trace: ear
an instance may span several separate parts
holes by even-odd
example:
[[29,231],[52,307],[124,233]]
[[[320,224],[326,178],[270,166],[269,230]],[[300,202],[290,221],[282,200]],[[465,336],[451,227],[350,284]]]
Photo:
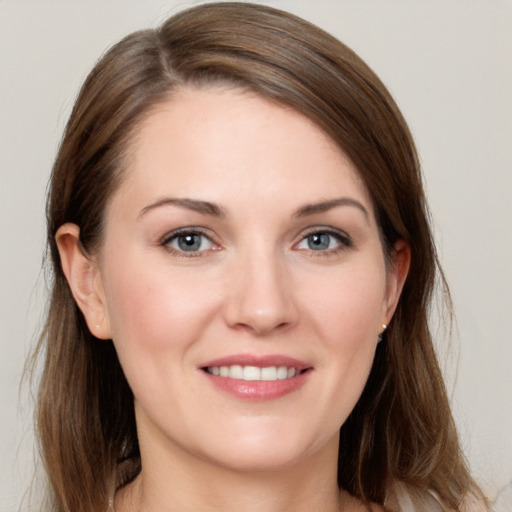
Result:
[[385,307],[383,313],[383,324],[388,325],[395,311],[405,282],[409,271],[411,256],[410,246],[404,240],[399,240],[394,247],[387,279]]
[[74,298],[84,316],[90,332],[96,337],[102,339],[108,339],[112,337],[101,276],[97,261],[83,252],[79,239],[80,229],[76,224],[66,223],[59,228],[56,234],[56,241],[60,256],[62,269]]

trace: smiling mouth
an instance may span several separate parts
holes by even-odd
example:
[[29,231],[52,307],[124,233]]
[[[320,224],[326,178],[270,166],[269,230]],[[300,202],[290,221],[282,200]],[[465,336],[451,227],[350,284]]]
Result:
[[202,369],[210,374],[215,376],[240,380],[247,381],[273,381],[290,379],[303,373],[308,370],[302,370],[294,367],[280,366],[259,367],[255,366],[229,365],[231,366],[208,366]]

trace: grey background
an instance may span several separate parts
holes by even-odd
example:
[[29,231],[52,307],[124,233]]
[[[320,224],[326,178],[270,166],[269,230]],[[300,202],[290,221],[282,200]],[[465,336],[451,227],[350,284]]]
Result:
[[[512,2],[505,0],[436,0],[425,2],[406,0],[276,0],[264,2],[296,13],[320,25],[356,50],[378,73],[394,95],[415,135],[424,170],[440,254],[453,294],[458,323],[451,340],[439,341],[439,351],[446,374],[456,419],[474,474],[491,497],[512,477],[512,321]],[[33,344],[45,304],[44,282],[40,273],[44,233],[44,193],[51,166],[66,119],[80,84],[102,51],[129,31],[158,24],[166,15],[199,2],[148,0],[74,0],[60,1],[0,0],[0,291],[0,333],[0,511],[15,510],[33,475],[32,405],[27,386],[19,388],[24,361]]]

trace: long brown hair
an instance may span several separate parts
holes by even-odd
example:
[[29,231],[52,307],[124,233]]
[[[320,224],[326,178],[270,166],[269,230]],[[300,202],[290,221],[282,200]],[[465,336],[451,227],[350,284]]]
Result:
[[409,130],[393,99],[378,78],[356,54],[329,34],[294,16],[265,6],[242,3],[219,3],[199,6],[179,13],[156,29],[132,33],[107,52],[86,79],[70,116],[53,169],[47,203],[49,262],[52,289],[47,319],[37,351],[45,360],[38,396],[37,427],[43,459],[49,477],[52,509],[61,512],[97,511],[106,509],[110,491],[135,477],[140,468],[123,464],[139,456],[132,394],[110,341],[97,340],[88,330],[83,317],[73,299],[61,268],[54,234],[63,223],[72,222],[80,226],[80,243],[85,253],[94,253],[101,241],[105,206],[123,177],[133,132],[147,113],[169,99],[177,88],[188,86],[229,85],[250,90],[269,100],[291,107],[319,125],[355,163],[373,201],[385,253],[390,256],[396,241],[405,240],[411,247],[411,266],[396,313],[376,354],[371,374],[359,402],[340,431],[338,486],[368,502],[383,503],[391,483],[400,482],[412,489],[434,491],[445,504],[457,510],[467,492],[478,492],[463,459],[428,327],[429,310],[436,278],[444,285],[430,230],[418,158]]

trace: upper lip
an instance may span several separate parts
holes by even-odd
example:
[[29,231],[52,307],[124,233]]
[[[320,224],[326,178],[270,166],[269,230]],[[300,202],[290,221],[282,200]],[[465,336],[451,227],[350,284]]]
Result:
[[203,368],[239,365],[242,366],[253,366],[262,368],[267,367],[278,367],[282,366],[290,368],[294,368],[302,371],[312,367],[311,365],[305,362],[289,356],[278,354],[266,355],[244,354],[234,354],[205,362],[198,367]]

